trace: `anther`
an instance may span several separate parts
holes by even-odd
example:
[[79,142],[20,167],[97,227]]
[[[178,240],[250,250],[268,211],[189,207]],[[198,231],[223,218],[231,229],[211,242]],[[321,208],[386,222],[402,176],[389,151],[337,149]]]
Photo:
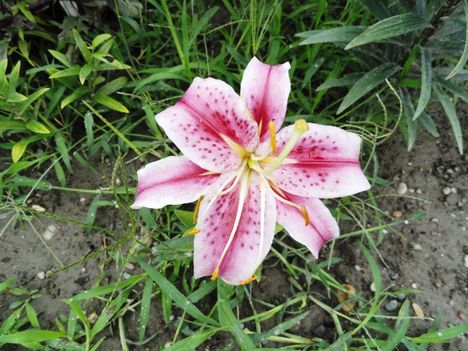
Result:
[[200,197],[197,201],[193,214],[192,220],[193,224],[196,224],[197,222],[197,218],[199,211],[201,203],[202,199],[203,201],[204,196],[200,196]]
[[195,235],[201,232],[199,229],[194,228],[194,229],[191,230],[187,232],[187,235]]
[[268,126],[269,126],[270,137],[270,141],[272,152],[273,153],[275,153],[277,148],[276,145],[276,132],[275,125],[273,121],[270,121]]
[[256,280],[256,277],[254,276],[251,277],[239,283],[241,285],[246,285]]
[[301,213],[304,218],[305,222],[305,226],[309,225],[310,223],[310,218],[307,210],[305,206],[301,206]]
[[219,274],[219,269],[220,268],[216,267],[212,274],[210,279],[213,281],[217,279]]

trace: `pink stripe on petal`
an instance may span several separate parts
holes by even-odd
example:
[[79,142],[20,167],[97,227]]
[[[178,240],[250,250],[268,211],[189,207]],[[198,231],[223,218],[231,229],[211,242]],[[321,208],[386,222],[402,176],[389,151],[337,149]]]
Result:
[[[282,189],[290,193],[301,196],[321,198],[333,198],[351,195],[369,189],[370,185],[360,166],[359,159],[361,140],[359,136],[336,127],[326,126],[309,123],[309,130],[303,134],[300,140],[288,156],[283,165],[273,172],[270,179]],[[288,126],[280,131],[277,136],[277,147],[276,156],[280,153],[292,134],[294,126]]]
[[269,136],[268,126],[269,122],[273,121],[277,130],[281,127],[286,113],[288,97],[290,92],[291,86],[290,79],[288,73],[290,66],[289,62],[279,65],[270,65],[260,62],[255,56],[246,67],[241,84],[241,96],[246,102],[247,106],[254,116],[258,124],[262,126],[260,135],[262,141]]
[[190,161],[185,156],[171,156],[151,163],[138,171],[138,179],[137,192],[134,204],[130,207],[137,209],[142,207],[151,208],[161,208],[170,204],[174,205],[192,202],[196,200],[207,191],[208,187],[220,180],[220,174],[211,174]]
[[307,247],[316,259],[320,250],[326,242],[339,236],[339,228],[335,220],[325,205],[318,199],[300,197],[288,194],[288,199],[298,205],[305,206],[309,215],[310,224],[306,225],[305,220],[300,211],[296,208],[281,202],[277,200],[277,222],[283,226],[286,230],[294,239]]
[[[240,185],[231,193],[220,196],[206,212],[206,206],[210,199],[204,199],[200,208],[198,229],[202,232],[196,235],[194,245],[194,269],[196,278],[212,275],[219,263],[219,277],[230,284],[236,285],[251,277],[270,249],[274,233],[276,218],[275,202],[270,189],[265,185],[262,196],[259,177],[252,171],[250,178],[250,183],[246,198],[242,208],[242,213],[237,213],[240,193]],[[221,257],[227,245],[235,222],[235,218],[240,214],[240,219],[232,240],[224,257],[220,263]]]
[[241,159],[230,147],[223,138],[227,138],[249,151],[253,151],[258,143],[257,124],[250,116],[241,98],[234,92],[232,88],[222,81],[210,78],[205,79],[195,78],[193,82],[180,101],[175,105],[156,115],[157,122],[164,130],[168,136],[187,157],[202,167],[212,171],[223,171],[237,168],[241,163]]

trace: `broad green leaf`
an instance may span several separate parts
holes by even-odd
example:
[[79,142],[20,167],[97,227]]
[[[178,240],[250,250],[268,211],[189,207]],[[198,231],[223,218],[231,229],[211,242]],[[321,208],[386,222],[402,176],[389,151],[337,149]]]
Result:
[[12,103],[18,103],[25,102],[27,99],[27,97],[22,94],[15,92],[17,91],[13,91],[9,93],[7,100],[7,102]]
[[430,51],[426,48],[422,48],[421,53],[421,91],[417,106],[416,111],[413,117],[413,121],[417,119],[425,109],[429,101],[431,96],[432,82],[432,76],[431,55]]
[[30,142],[29,138],[24,138],[26,139],[22,139],[14,145],[11,151],[11,153],[12,159],[14,163],[18,162],[21,158],[26,150],[27,147]]
[[214,331],[206,331],[202,332],[198,332],[191,335],[183,339],[164,349],[166,351],[181,351],[196,350],[198,346],[199,346],[215,333]]
[[160,290],[166,294],[171,297],[175,304],[180,308],[200,322],[205,323],[211,325],[219,325],[216,321],[209,317],[204,314],[173,285],[170,281],[157,271],[139,257],[136,257],[136,260],[140,265],[143,269],[151,278],[156,283]]
[[317,88],[316,91],[319,91],[331,88],[339,87],[343,87],[352,85],[360,79],[365,73],[360,72],[358,73],[352,73],[342,76],[344,77],[338,78],[332,78],[328,79]]
[[94,100],[104,106],[116,111],[124,113],[129,113],[129,110],[122,104],[116,100],[108,96],[102,95],[97,95],[97,93],[94,97]]
[[76,29],[73,29],[73,34],[75,41],[76,44],[78,48],[82,54],[84,58],[87,63],[92,63],[92,54],[90,50],[88,48],[86,44],[81,37],[79,33]]
[[31,104],[33,102],[36,100],[48,91],[49,91],[50,88],[46,87],[48,88],[42,88],[38,89],[33,93],[27,97],[27,98],[21,105],[21,107],[19,111],[19,114],[22,115]]
[[427,28],[431,26],[426,20],[412,13],[393,16],[382,20],[371,26],[364,31],[350,42],[344,49],[349,49],[366,44],[380,41],[423,29]]
[[7,289],[12,286],[15,282],[15,279],[10,279],[5,281],[4,281],[0,283],[0,292],[1,292]]
[[70,95],[65,98],[61,101],[60,108],[62,109],[88,92],[90,90],[86,87],[79,87]]
[[358,35],[367,27],[361,26],[345,26],[343,27],[339,27],[327,29],[315,30],[299,33],[295,35],[298,37],[305,38],[298,45],[307,45],[321,43],[347,43],[354,39]]
[[4,120],[0,119],[0,133],[11,130],[16,131],[25,130],[26,128],[24,122],[17,121],[11,120]]
[[396,65],[391,63],[387,63],[376,68],[368,72],[353,85],[347,94],[344,98],[341,104],[338,109],[338,115],[345,110],[351,105],[384,81],[398,71],[400,67]]
[[66,334],[59,332],[46,330],[34,329],[30,329],[28,330],[19,332],[11,334],[5,335],[0,335],[0,343],[4,343],[17,344],[24,345],[30,343],[47,341],[61,338],[66,337]]
[[126,77],[119,77],[106,84],[99,89],[96,93],[97,95],[101,95],[106,96],[111,94],[125,86],[127,79]]
[[64,65],[70,68],[72,65],[71,61],[63,54],[57,51],[53,50],[49,50],[49,51],[52,55],[53,56]]
[[462,71],[468,59],[468,0],[464,0],[465,22],[465,32],[466,34],[465,39],[465,43],[462,55],[453,70],[447,75],[446,79],[449,79],[461,71]]
[[443,90],[436,86],[435,90],[437,97],[441,104],[448,118],[452,128],[460,154],[463,154],[463,139],[462,132],[459,120],[456,114],[456,111],[454,103],[451,100],[443,91]]
[[194,212],[193,211],[179,210],[175,210],[174,212],[178,219],[188,228],[189,228],[193,227],[194,223],[193,216],[194,216]]
[[93,68],[94,67],[90,64],[86,64],[82,67],[81,68],[79,74],[79,79],[81,84],[83,85],[91,72]]
[[97,36],[93,39],[92,44],[93,48],[97,48],[100,44],[109,39],[112,37],[110,34],[105,33]]
[[69,68],[59,71],[56,72],[49,76],[50,79],[55,79],[79,75],[81,68],[80,66],[76,65]]
[[41,134],[49,134],[50,132],[50,130],[44,125],[36,120],[31,120],[24,126],[30,130],[36,133]]

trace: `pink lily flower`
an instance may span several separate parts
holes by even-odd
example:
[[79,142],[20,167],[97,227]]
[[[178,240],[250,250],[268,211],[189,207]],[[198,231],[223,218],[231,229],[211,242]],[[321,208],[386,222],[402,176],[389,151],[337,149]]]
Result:
[[149,164],[138,172],[137,193],[133,208],[145,207],[158,209],[170,204],[175,205],[192,202],[198,199],[196,227],[189,233],[194,235],[194,274],[196,278],[209,276],[213,279],[220,278],[232,285],[243,284],[253,280],[252,276],[269,251],[274,237],[276,223],[281,224],[294,239],[306,246],[316,259],[323,244],[339,235],[338,225],[320,198],[333,198],[351,195],[369,189],[370,185],[360,166],[359,159],[361,140],[359,136],[336,127],[307,123],[301,119],[279,131],[285,117],[288,97],[290,92],[289,63],[278,65],[264,64],[254,57],[247,66],[242,79],[240,96],[225,82],[211,78],[195,78],[179,102],[156,115],[156,121],[184,155],[169,157]]

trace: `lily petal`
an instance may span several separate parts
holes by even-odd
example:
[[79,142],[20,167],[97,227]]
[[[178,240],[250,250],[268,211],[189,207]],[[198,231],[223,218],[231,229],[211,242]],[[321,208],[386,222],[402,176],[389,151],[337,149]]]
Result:
[[241,84],[241,95],[255,119],[261,128],[260,135],[261,140],[265,140],[269,135],[269,122],[273,120],[275,127],[275,131],[278,131],[282,124],[286,113],[287,102],[291,87],[290,79],[288,73],[290,66],[289,62],[279,65],[269,65],[261,62],[254,56],[245,69]]
[[317,258],[320,250],[326,242],[339,236],[339,229],[338,225],[328,209],[319,199],[311,198],[306,198],[287,194],[288,200],[305,207],[309,215],[310,224],[306,224],[302,213],[296,208],[279,201],[277,201],[277,222],[283,226],[286,230],[294,239],[308,248],[315,258]]
[[[345,131],[340,128],[309,123],[309,130],[303,134],[301,138],[282,165],[272,173],[270,179],[282,189],[292,194],[301,196],[319,198],[333,198],[351,195],[369,189],[370,185],[360,166],[359,158],[361,139],[357,134]],[[275,156],[280,153],[293,131],[293,126],[289,126],[282,129],[277,135],[277,149]]]
[[[195,278],[212,275],[218,267],[219,277],[229,284],[236,285],[250,278],[267,254],[271,246],[274,234],[276,219],[276,204],[270,189],[260,179],[256,172],[251,172],[248,184],[244,180],[230,193],[220,196],[209,206],[210,202],[208,198],[203,199],[199,212],[198,227],[200,233],[196,235],[194,243],[194,272]],[[248,188],[243,190],[243,186]]]
[[[250,152],[254,150],[258,143],[257,124],[251,117],[244,103],[231,87],[222,81],[210,78],[205,79],[195,78],[191,85],[182,98],[177,104],[156,115],[156,120],[170,138],[182,152],[186,156],[201,167],[213,171],[218,172],[235,169],[241,164],[242,156],[231,147],[233,145],[238,145],[240,150],[244,149]],[[231,140],[231,146],[225,140]]]
[[137,192],[135,201],[131,207],[137,209],[142,207],[158,209],[170,204],[174,205],[192,202],[196,200],[201,196],[205,194],[209,186],[220,180],[220,175],[210,172],[200,167],[192,162],[184,156],[171,156],[155,162],[150,163],[138,171],[138,179]]

